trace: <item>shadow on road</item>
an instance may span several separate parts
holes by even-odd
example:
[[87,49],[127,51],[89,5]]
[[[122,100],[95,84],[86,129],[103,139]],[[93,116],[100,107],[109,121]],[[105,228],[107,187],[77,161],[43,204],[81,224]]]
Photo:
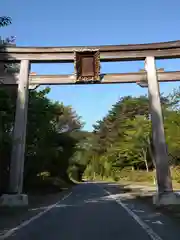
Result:
[[128,184],[121,184],[123,185],[111,183],[109,184],[103,184],[102,182],[101,186],[107,190],[111,190],[109,191],[115,196],[120,196],[121,200],[125,200],[128,205],[129,201],[130,203],[134,202],[141,203],[139,204],[144,204],[153,211],[158,211],[167,216],[173,220],[175,220],[179,225],[180,221],[180,205],[179,205],[157,206],[153,204],[152,197],[155,193],[155,191],[151,190],[146,191],[148,192],[141,191],[144,189],[140,187],[137,187],[133,189],[128,187]]
[[37,196],[29,195],[29,206],[27,207],[15,207],[11,208],[7,207],[0,207],[0,237],[4,234],[11,229],[16,227],[18,225],[34,216],[42,211],[47,209],[48,207],[61,199],[64,195],[68,193],[68,190],[64,190],[63,192],[56,193],[47,195]]

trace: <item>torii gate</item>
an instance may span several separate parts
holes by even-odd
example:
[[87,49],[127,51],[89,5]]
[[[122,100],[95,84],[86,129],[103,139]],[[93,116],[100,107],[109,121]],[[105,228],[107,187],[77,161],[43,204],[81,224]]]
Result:
[[[141,85],[144,83],[148,85],[150,107],[152,126],[153,138],[153,142],[155,150],[155,158],[157,178],[157,193],[154,197],[154,204],[177,204],[178,200],[172,189],[172,182],[168,162],[168,156],[165,139],[158,81],[160,82],[171,81],[180,81],[180,71],[172,72],[166,72],[156,69],[155,59],[163,59],[180,58],[180,41],[167,42],[146,44],[107,46],[79,47],[9,47],[0,49],[0,62],[20,62],[20,71],[19,75],[10,76],[6,75],[0,77],[0,83],[7,85],[18,85],[16,108],[15,122],[13,140],[13,147],[11,156],[10,177],[9,191],[13,194],[3,195],[1,199],[4,205],[17,205],[28,204],[28,197],[22,193],[24,163],[24,158],[26,134],[27,111],[28,105],[28,88],[34,86],[34,87],[44,84],[73,84],[96,83],[100,84],[107,83],[138,83]],[[71,75],[35,75],[29,74],[31,63],[41,63],[43,62],[74,63],[75,69],[75,73]],[[100,74],[100,62],[125,61],[135,61],[137,60],[145,60],[145,71],[141,71],[136,73],[110,74]]]

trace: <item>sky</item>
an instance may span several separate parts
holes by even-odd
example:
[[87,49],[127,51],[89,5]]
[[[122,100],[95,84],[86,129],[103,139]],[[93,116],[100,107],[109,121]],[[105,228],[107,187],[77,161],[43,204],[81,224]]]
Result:
[[[16,42],[18,46],[85,46],[146,43],[179,40],[180,36],[179,26],[180,26],[180,0],[153,0],[149,1],[141,0],[92,0],[88,1],[78,0],[68,0],[64,1],[58,0],[28,0],[24,1],[20,0],[1,0],[0,16],[12,16],[13,24],[5,28],[1,28],[0,37],[16,36]],[[103,85],[53,86],[48,98],[62,102],[66,105],[71,105],[86,123],[84,129],[87,130],[92,130],[92,125],[98,120],[103,118],[114,103],[121,97],[128,95],[138,96],[143,94],[147,94],[147,89],[141,88],[135,84],[127,84]],[[145,67],[143,61],[136,62],[102,63],[101,68],[101,73],[108,73],[135,72]],[[65,74],[74,73],[73,64],[32,64],[31,71],[41,74]],[[180,70],[180,58],[173,60],[160,60],[156,62],[158,68],[163,68],[167,71]],[[180,82],[174,83],[164,83],[160,84],[160,92],[167,94],[172,92],[173,88],[180,86]]]

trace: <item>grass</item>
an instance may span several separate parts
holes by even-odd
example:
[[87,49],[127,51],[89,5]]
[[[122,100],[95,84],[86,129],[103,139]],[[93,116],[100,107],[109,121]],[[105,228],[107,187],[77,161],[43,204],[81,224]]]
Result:
[[[139,185],[146,186],[156,187],[156,175],[155,171],[148,171],[150,172],[144,171],[139,171],[135,170],[133,171],[130,169],[123,169],[123,170],[117,173],[113,176],[105,177],[103,177],[99,175],[95,175],[95,177],[86,177],[83,179],[99,181],[114,182],[122,183],[135,184]],[[180,188],[180,169],[178,168],[171,168],[171,172],[173,188],[176,190],[179,190]]]

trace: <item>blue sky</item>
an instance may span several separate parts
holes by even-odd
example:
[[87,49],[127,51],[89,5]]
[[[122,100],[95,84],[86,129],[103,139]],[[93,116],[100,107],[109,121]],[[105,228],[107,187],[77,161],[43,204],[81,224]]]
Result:
[[[11,35],[16,36],[18,46],[44,46],[101,45],[141,43],[176,40],[180,39],[180,31],[179,33],[180,19],[179,15],[180,9],[180,0],[153,0],[149,1],[141,0],[120,0],[92,0],[88,1],[78,0],[77,1],[71,0],[62,1],[58,0],[38,0],[28,0],[24,1],[20,0],[1,0],[0,16],[5,15],[11,16],[13,20],[13,24],[6,28],[1,29],[0,35],[5,37]],[[85,129],[90,130],[95,122],[103,117],[114,103],[121,97],[127,95],[132,95],[136,96],[147,93],[147,89],[143,89],[133,84],[120,84],[118,85],[98,85],[76,86],[53,86],[49,97],[54,100],[62,101],[66,105],[72,105],[79,115],[81,115],[86,123]],[[41,74],[73,73],[73,64],[33,64],[31,70]],[[102,63],[102,72],[106,73],[109,72],[124,72],[137,71],[145,66],[143,62],[123,62],[119,63]],[[175,60],[169,60],[157,61],[157,67],[162,67],[166,70],[180,70],[180,59]],[[175,83],[163,83],[160,87],[162,92],[167,93],[171,92],[174,87],[180,86],[179,82]]]

